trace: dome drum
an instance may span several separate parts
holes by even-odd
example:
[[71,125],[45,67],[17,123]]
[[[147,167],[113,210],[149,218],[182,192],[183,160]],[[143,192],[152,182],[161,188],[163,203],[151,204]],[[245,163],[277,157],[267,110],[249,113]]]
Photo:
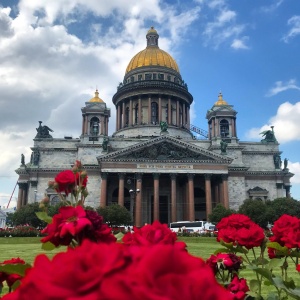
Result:
[[184,99],[187,103],[191,104],[193,102],[193,98],[191,94],[187,90],[187,86],[178,84],[172,82],[164,81],[157,81],[153,80],[145,81],[147,80],[143,81],[130,83],[124,85],[120,84],[117,92],[113,97],[113,103],[116,105],[119,101],[120,98],[124,99],[123,98],[135,96],[153,94],[165,94],[171,97],[178,97]]

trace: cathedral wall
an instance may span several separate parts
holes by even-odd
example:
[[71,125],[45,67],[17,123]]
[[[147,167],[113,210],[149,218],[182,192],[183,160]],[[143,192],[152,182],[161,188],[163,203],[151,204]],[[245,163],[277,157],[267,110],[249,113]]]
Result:
[[247,197],[245,189],[245,178],[243,177],[237,177],[229,176],[228,179],[228,185],[229,201],[229,205],[231,209],[237,210],[239,207]]
[[275,169],[275,167],[273,159],[273,155],[256,154],[252,154],[248,153],[250,154],[243,154],[243,161],[245,166],[248,167],[249,167],[249,171],[274,171]]
[[101,184],[101,180],[100,175],[94,174],[90,174],[92,173],[88,172],[88,180],[87,189],[89,194],[88,195],[85,201],[85,205],[94,207],[96,208],[100,206],[100,200]]
[[77,159],[81,161],[83,165],[98,165],[97,156],[103,155],[102,154],[102,148],[98,147],[82,147],[78,148],[78,157]]

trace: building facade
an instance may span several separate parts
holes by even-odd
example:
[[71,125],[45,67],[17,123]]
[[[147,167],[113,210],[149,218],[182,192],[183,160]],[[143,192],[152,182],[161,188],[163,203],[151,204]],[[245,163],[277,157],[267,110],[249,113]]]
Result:
[[124,206],[132,213],[134,224],[138,226],[158,220],[165,223],[183,220],[205,220],[219,202],[226,207],[236,209],[248,198],[264,200],[290,196],[290,179],[293,175],[287,167],[287,161],[282,165],[279,147],[273,128],[264,132],[261,142],[242,142],[237,137],[237,112],[225,101],[221,92],[217,100],[207,112],[208,131],[198,128],[190,123],[190,109],[193,99],[181,75],[176,61],[166,52],[160,49],[158,45],[159,34],[152,26],[146,35],[147,47],[135,55],[129,63],[122,83],[120,83],[112,100],[116,110],[115,132],[108,137],[108,129],[110,110],[96,91],[94,97],[86,102],[82,110],[82,128],[81,137],[74,139],[70,137],[54,138],[50,134],[52,130],[40,122],[34,142],[30,162],[26,164],[22,156],[20,168],[16,171],[19,175],[18,208],[43,197],[46,192],[52,204],[59,201],[56,192],[47,188],[48,181],[53,179],[58,172],[70,168],[76,160],[81,160],[89,176],[87,204],[93,207],[110,205],[114,203]]

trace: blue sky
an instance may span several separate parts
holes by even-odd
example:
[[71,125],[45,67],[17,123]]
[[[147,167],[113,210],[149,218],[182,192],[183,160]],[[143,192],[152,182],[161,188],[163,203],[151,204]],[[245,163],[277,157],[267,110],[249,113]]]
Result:
[[[177,62],[182,76],[194,98],[192,110],[192,124],[207,130],[206,113],[213,105],[221,91],[225,100],[237,111],[237,129],[239,139],[243,141],[261,141],[259,133],[273,125],[283,158],[289,158],[289,170],[295,174],[292,180],[292,196],[300,201],[300,129],[298,125],[300,118],[300,63],[299,59],[300,39],[300,6],[293,0],[248,1],[202,0],[169,1],[149,0],[106,1],[86,0],[25,0],[19,1],[1,0],[0,5],[0,166],[0,206],[7,203],[17,181],[17,176],[14,171],[20,164],[20,156],[23,152],[28,163],[39,119],[54,130],[53,137],[68,135],[79,137],[81,130],[81,107],[93,96],[95,89],[99,88],[100,96],[113,111],[109,126],[110,135],[115,131],[115,111],[111,99],[124,75],[126,67],[132,57],[146,46],[145,35],[150,26],[154,26],[160,35],[159,44],[162,49],[170,53]],[[17,188],[12,200],[16,200]]]

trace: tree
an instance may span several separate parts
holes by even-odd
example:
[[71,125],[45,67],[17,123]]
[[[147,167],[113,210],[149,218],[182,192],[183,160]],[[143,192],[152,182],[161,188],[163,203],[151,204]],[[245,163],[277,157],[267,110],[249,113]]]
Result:
[[34,227],[46,227],[46,222],[42,221],[36,216],[36,212],[40,212],[39,203],[37,202],[29,204],[28,204],[22,207],[14,213],[11,215],[11,219],[14,226],[21,225],[25,225],[27,224]]
[[262,200],[256,199],[246,199],[240,207],[238,211],[241,215],[242,214],[246,215],[263,228],[267,228],[268,222],[269,221],[267,215],[267,206]]
[[100,207],[96,209],[98,213],[102,216],[103,216],[105,222],[109,224],[111,226],[126,225],[130,225],[132,222],[132,220],[130,212],[124,207],[117,204],[112,204],[112,205],[104,207]]
[[215,208],[212,210],[212,214],[209,215],[208,218],[210,222],[217,223],[223,218],[228,216],[234,213],[235,213],[235,211],[230,209],[226,209],[223,205],[219,204],[217,204]]
[[268,201],[266,202],[267,210],[267,216],[268,220],[270,223],[274,223],[278,218],[284,214],[286,214],[300,218],[300,202],[292,198],[288,198],[282,197],[284,198],[277,198],[272,201]]

